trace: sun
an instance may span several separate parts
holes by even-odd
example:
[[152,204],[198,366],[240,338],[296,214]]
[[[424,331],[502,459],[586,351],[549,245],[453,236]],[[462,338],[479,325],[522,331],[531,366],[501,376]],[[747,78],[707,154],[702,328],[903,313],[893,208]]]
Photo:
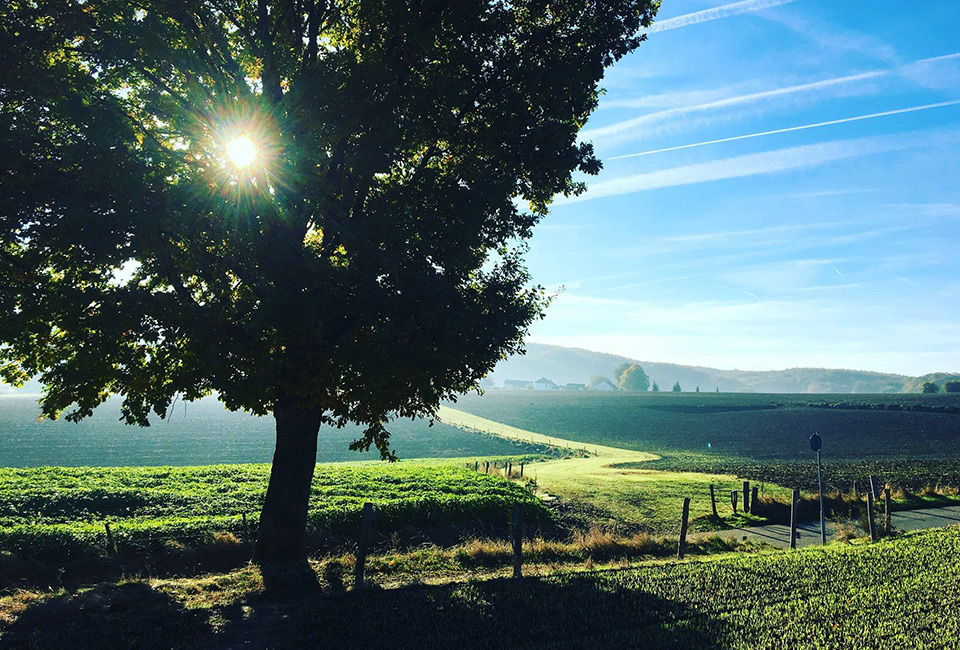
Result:
[[257,153],[256,147],[251,139],[245,136],[240,136],[229,141],[226,146],[226,153],[228,158],[233,165],[239,168],[244,168],[250,166],[255,160]]

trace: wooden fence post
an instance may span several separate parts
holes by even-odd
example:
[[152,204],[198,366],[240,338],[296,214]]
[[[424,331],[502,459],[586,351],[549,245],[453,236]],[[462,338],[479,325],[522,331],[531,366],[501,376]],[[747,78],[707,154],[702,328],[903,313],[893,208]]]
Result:
[[737,510],[738,498],[739,494],[737,490],[731,490],[731,502],[734,516],[737,514]]
[[799,499],[800,493],[799,489],[794,489],[792,493],[790,528],[790,549],[796,549],[797,545],[797,536],[798,514]]
[[369,502],[363,504],[361,528],[356,556],[355,569],[355,576],[354,589],[362,589],[364,585],[364,567],[372,524],[373,504]]
[[244,532],[244,542],[248,545],[252,545],[252,541],[246,513],[241,514],[242,519],[242,523]]
[[751,502],[751,511],[754,515],[758,515],[758,487],[754,486],[752,489]]
[[751,513],[750,494],[750,488],[749,481],[743,481],[742,486],[743,497],[743,501],[742,508],[744,513]]
[[884,525],[885,533],[889,535],[892,527],[891,518],[892,514],[891,509],[891,492],[889,488],[884,488],[883,492],[884,504]]
[[508,463],[507,476],[508,478],[512,478],[512,462],[510,463]]
[[875,527],[874,514],[874,496],[872,490],[867,495],[867,516],[870,536],[872,541],[877,541],[877,532]]
[[880,497],[880,493],[878,479],[876,475],[870,475],[869,479],[870,481],[870,489],[875,499]]
[[678,559],[682,560],[684,557],[686,549],[686,538],[688,526],[689,509],[690,501],[690,497],[685,497],[683,502],[681,526],[680,531],[680,537],[678,547]]
[[111,528],[109,523],[105,521],[104,525],[106,534],[107,541],[108,551],[111,555],[118,555],[118,550],[116,542],[113,536]]
[[523,478],[524,474],[524,462],[521,462],[520,467],[520,478]]
[[716,505],[715,490],[714,485],[710,483],[710,493],[712,512],[714,518],[719,519]]
[[513,578],[522,578],[522,517],[523,507],[521,503],[518,503],[513,506],[511,514],[512,541],[514,560]]

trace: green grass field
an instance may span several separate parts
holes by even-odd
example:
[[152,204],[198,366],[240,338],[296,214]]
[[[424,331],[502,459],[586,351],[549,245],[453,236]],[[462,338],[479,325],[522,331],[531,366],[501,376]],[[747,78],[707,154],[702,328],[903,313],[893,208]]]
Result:
[[960,619],[953,614],[960,602],[960,529],[951,528],[861,545],[836,545],[787,553],[735,554],[685,562],[652,563],[616,570],[564,572],[537,578],[475,581],[323,595],[286,604],[263,601],[258,575],[252,570],[194,580],[133,581],[66,592],[19,592],[0,599],[0,638],[5,648],[71,647],[76,648],[175,648],[252,646],[278,648],[359,648],[381,646],[387,638],[391,648],[455,647],[574,648],[821,649],[956,648],[960,642]]
[[[162,547],[172,541],[193,543],[221,530],[243,535],[242,515],[247,515],[249,527],[255,530],[269,475],[268,465],[224,465],[199,467],[0,469],[0,550],[45,560],[59,560],[104,553],[107,547],[105,523],[110,523],[120,551],[134,552]],[[501,524],[508,520],[510,507],[517,502],[529,503],[536,510],[538,501],[518,484],[466,469],[456,464],[403,462],[395,464],[329,464],[316,467],[310,504],[309,524],[314,535],[357,532],[362,504],[367,501],[375,504],[377,529],[380,534],[435,523]]]
[[808,438],[816,430],[823,436],[828,486],[849,491],[854,479],[865,480],[870,473],[879,474],[883,480],[912,490],[938,483],[960,487],[960,397],[949,395],[883,395],[867,396],[682,393],[616,394],[518,391],[490,391],[481,396],[469,395],[460,399],[455,408],[505,424],[579,442],[657,453],[665,458],[648,466],[653,469],[739,475],[755,480],[809,489],[816,478]]
[[[119,421],[119,399],[113,398],[95,410],[94,415],[78,423],[64,421],[37,421],[39,410],[34,397],[0,397],[0,467],[77,466],[188,466],[233,463],[265,463],[271,461],[275,442],[275,423],[273,418],[228,411],[214,397],[187,404],[178,403],[165,421],[154,418],[151,427],[128,426]],[[397,419],[388,425],[392,446],[401,459],[424,458],[452,458],[546,453],[545,447],[463,432],[458,428],[438,423],[431,427],[426,420]],[[341,429],[322,427],[318,439],[318,462],[355,462],[379,459],[376,450],[360,453],[349,449],[350,442],[362,436],[362,427],[349,425]]]

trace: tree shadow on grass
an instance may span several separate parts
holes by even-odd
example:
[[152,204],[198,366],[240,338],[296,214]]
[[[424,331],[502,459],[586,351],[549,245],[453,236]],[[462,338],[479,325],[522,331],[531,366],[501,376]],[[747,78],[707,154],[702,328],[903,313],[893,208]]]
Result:
[[[0,637],[1,648],[139,649],[146,650],[165,648],[325,649],[386,647],[395,650],[433,648],[516,648],[571,649],[590,648],[687,649],[707,650],[728,648],[733,635],[727,624],[686,604],[647,594],[631,576],[614,571],[521,580],[504,579],[437,586],[417,586],[387,590],[372,588],[359,592],[313,595],[278,602],[260,593],[249,597],[244,607],[239,603],[207,610],[185,610],[177,600],[142,583],[102,585],[83,592],[49,598],[28,608]],[[221,622],[221,632],[214,632],[210,620]]]
[[435,648],[562,648],[718,649],[726,648],[731,637],[727,624],[681,603],[662,599],[621,581],[614,577],[609,580],[602,573],[517,581],[506,579],[435,586],[417,586],[391,590],[371,589],[304,600],[286,607],[254,604],[255,615],[242,621],[227,622],[221,640],[223,647],[235,647],[247,642],[247,647],[292,648],[365,648],[388,647],[392,650]]
[[0,648],[7,649],[21,648],[122,649],[126,648],[143,650],[205,647],[210,640],[204,612],[187,611],[175,600],[143,583],[132,582],[121,584],[101,584],[89,589],[44,599],[26,609],[0,636]]

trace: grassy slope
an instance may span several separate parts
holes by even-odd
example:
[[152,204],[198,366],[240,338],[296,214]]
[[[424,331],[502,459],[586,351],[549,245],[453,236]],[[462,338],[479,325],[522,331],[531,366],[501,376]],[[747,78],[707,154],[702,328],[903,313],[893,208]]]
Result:
[[[243,534],[241,515],[246,514],[250,527],[255,527],[269,476],[269,465],[225,465],[197,467],[0,469],[0,549],[30,556],[62,558],[103,551],[106,545],[104,522],[111,522],[114,536],[122,547],[158,546],[171,539],[189,542],[217,530]],[[310,507],[311,524],[330,532],[354,532],[359,527],[359,513],[365,500],[375,503],[378,528],[382,533],[436,521],[507,521],[510,507],[517,501],[534,502],[533,497],[519,485],[494,476],[477,473],[452,463],[399,463],[325,464],[316,468]]]
[[[852,397],[760,394],[620,393],[508,391],[491,391],[481,396],[465,395],[456,403],[458,409],[505,424],[583,443],[599,444],[660,454],[681,452],[763,460],[810,460],[808,437],[816,430],[824,437],[824,453],[833,458],[960,458],[960,413],[902,409],[928,405],[946,410],[960,406],[960,398],[952,396],[856,396]],[[807,404],[860,406],[864,408],[818,408]],[[890,403],[901,410],[869,408]]]
[[680,563],[659,563],[618,570],[564,573],[521,581],[501,580],[412,587],[302,599],[290,604],[267,602],[259,594],[259,578],[252,569],[198,580],[139,582],[100,586],[73,593],[38,594],[23,592],[0,600],[0,628],[4,647],[138,648],[243,647],[260,648],[360,648],[381,646],[387,638],[391,648],[460,647],[582,648],[587,647],[654,648],[955,648],[960,642],[960,619],[952,614],[960,603],[960,528],[919,533],[864,546],[835,545],[789,553],[730,556]]
[[[579,444],[506,425],[448,407],[442,407],[440,417],[444,422],[538,444],[571,445],[590,453],[589,457],[549,461],[528,466],[527,476],[535,479],[539,488],[575,501],[587,503],[600,513],[607,513],[614,519],[656,534],[677,534],[680,526],[680,515],[684,497],[691,497],[692,530],[713,530],[717,524],[710,520],[709,484],[715,484],[722,514],[728,514],[729,491],[741,487],[736,476],[698,473],[684,473],[643,469],[646,464],[657,459],[655,455],[636,451],[586,443]],[[784,489],[771,486],[766,495],[788,498]],[[735,523],[745,523],[740,516]],[[628,463],[630,468],[616,467]]]
[[826,488],[847,491],[856,479],[862,492],[867,476],[874,473],[895,486],[918,492],[928,484],[960,486],[960,397],[946,395],[858,396],[758,395],[744,394],[648,394],[551,393],[491,391],[481,397],[466,396],[456,405],[459,409],[513,426],[575,441],[648,451],[664,457],[647,465],[653,469],[739,475],[752,480],[811,489],[817,481],[807,438],[816,429],[823,435]]

